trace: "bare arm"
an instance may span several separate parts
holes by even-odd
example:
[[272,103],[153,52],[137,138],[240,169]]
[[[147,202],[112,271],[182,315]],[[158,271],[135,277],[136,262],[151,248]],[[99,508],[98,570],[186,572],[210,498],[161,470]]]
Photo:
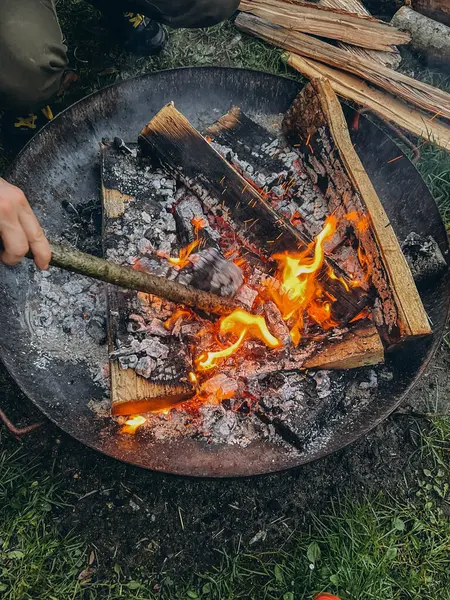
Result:
[[20,189],[0,178],[0,237],[4,248],[0,253],[0,261],[6,264],[11,265],[18,263],[30,249],[33,254],[36,265],[41,269],[47,269],[51,256],[51,249],[43,231],[24,194]]

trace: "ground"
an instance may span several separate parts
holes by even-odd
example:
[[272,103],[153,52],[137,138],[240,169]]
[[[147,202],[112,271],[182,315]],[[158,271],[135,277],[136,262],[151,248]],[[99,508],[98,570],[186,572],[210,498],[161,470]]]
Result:
[[[213,481],[172,478],[130,467],[95,453],[66,436],[48,422],[20,443],[1,429],[0,476],[0,591],[6,599],[168,598],[301,600],[326,589],[346,600],[417,599],[450,599],[448,453],[450,449],[449,390],[450,346],[444,341],[438,355],[404,406],[364,439],[324,460],[293,472],[245,480]],[[170,48],[160,59],[137,59],[110,49],[107,40],[94,41],[93,32],[97,33],[96,16],[83,2],[58,1],[62,24],[81,83],[56,104],[65,105],[97,88],[117,80],[154,69],[197,64],[229,64],[285,72],[279,51],[242,37],[229,23],[203,32],[178,32],[172,35]],[[430,147],[423,147],[420,168],[440,205],[444,220],[449,224],[449,156]],[[1,406],[19,424],[43,420],[0,367]],[[436,72],[419,71],[437,83],[448,85]]]

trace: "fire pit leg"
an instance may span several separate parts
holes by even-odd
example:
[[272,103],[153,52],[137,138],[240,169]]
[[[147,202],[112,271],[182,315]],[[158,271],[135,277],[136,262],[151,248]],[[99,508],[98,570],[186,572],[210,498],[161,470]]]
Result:
[[0,408],[0,419],[6,426],[12,435],[13,435],[18,439],[36,429],[42,426],[42,423],[37,423],[21,428],[17,428],[10,420],[4,412]]

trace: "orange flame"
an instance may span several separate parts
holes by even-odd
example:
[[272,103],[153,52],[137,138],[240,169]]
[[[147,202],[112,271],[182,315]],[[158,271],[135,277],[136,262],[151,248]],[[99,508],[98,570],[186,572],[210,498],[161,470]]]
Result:
[[290,330],[293,343],[297,345],[301,338],[301,331],[303,327],[305,312],[317,322],[322,325],[328,322],[335,324],[330,318],[331,312],[331,303],[322,301],[323,292],[321,284],[315,279],[323,264],[325,255],[324,250],[324,243],[334,235],[337,225],[337,219],[333,215],[328,217],[323,228],[314,241],[304,252],[294,254],[286,252],[272,256],[279,263],[279,278],[281,282],[280,288],[269,287],[269,291],[274,301],[277,305],[285,321],[294,320]]
[[171,330],[174,326],[177,321],[180,317],[187,317],[191,316],[192,312],[186,309],[185,309],[180,308],[175,310],[172,314],[164,323],[165,328],[169,330]]
[[134,435],[137,429],[143,425],[146,421],[146,418],[140,415],[135,416],[131,417],[125,422],[125,426],[122,428],[121,433],[127,434]]
[[255,338],[265,343],[268,347],[273,349],[281,346],[281,342],[274,336],[270,332],[263,316],[257,315],[253,315],[241,309],[237,309],[227,316],[220,320],[219,331],[222,335],[232,334],[238,337],[236,341],[225,349],[215,352],[202,353],[197,359],[196,364],[199,370],[206,370],[216,367],[220,359],[226,358],[234,354],[242,345],[247,338]]
[[189,262],[189,258],[193,251],[198,247],[200,243],[199,234],[200,229],[206,227],[206,222],[202,217],[194,216],[191,221],[194,226],[195,239],[186,246],[179,251],[179,257],[167,257],[169,263],[173,265],[177,266],[181,269],[185,268]]

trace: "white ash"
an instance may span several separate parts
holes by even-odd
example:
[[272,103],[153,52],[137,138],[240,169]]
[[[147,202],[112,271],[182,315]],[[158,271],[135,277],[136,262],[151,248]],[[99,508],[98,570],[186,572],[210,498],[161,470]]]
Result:
[[109,384],[108,378],[104,376],[108,358],[106,343],[106,305],[105,286],[88,278],[51,267],[48,272],[35,271],[33,277],[40,292],[28,298],[24,318],[31,335],[31,342],[38,355],[37,365],[41,368],[51,367],[52,358],[73,363],[86,363],[94,381],[106,389]]

